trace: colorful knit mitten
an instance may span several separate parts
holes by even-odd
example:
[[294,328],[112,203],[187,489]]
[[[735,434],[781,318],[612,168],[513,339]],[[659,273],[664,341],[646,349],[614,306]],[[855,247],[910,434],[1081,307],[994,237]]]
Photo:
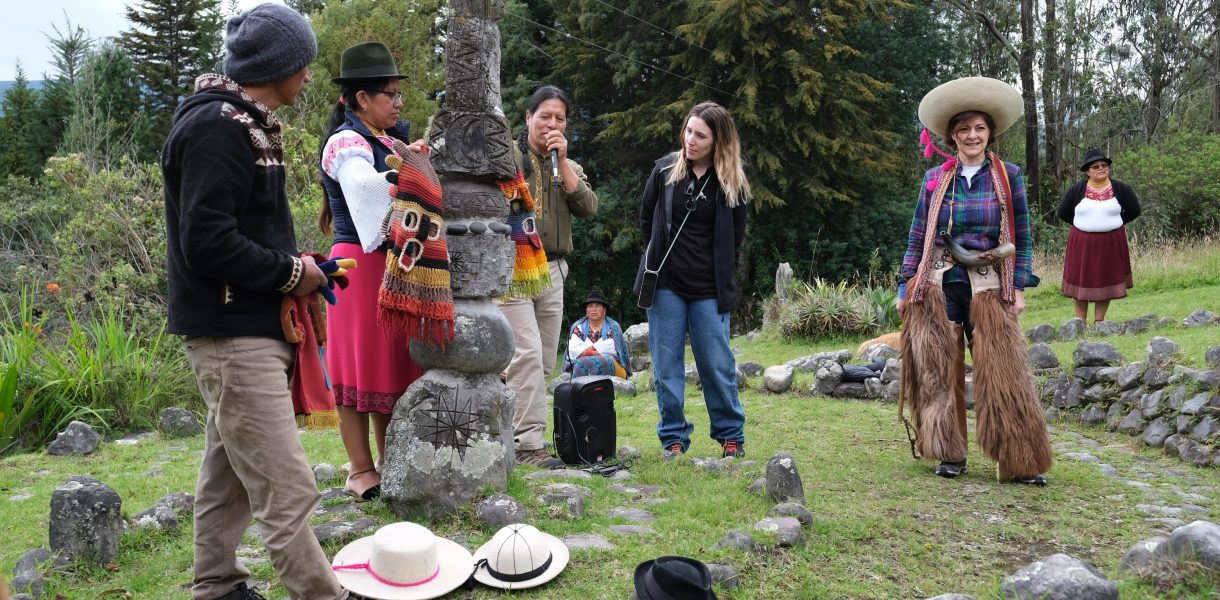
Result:
[[510,181],[500,181],[498,184],[510,205],[510,212],[507,222],[511,229],[511,236],[516,249],[515,266],[512,283],[504,296],[510,298],[532,298],[551,286],[551,282],[547,258],[538,233],[535,218],[535,204],[522,173],[518,171],[516,177]]
[[402,334],[409,340],[419,340],[429,345],[444,348],[446,341],[454,339],[454,312],[440,184],[425,152],[406,151],[394,160],[397,170],[385,174],[391,185],[389,192],[394,199],[381,231],[391,245],[387,254],[386,269],[378,296],[378,323],[391,334]]

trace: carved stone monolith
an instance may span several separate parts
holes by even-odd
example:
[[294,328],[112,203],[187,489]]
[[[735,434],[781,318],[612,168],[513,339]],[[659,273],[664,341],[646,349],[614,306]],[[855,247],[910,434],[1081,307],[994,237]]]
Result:
[[433,519],[456,512],[487,488],[506,490],[508,477],[515,463],[512,420],[514,405],[512,394],[498,377],[511,361],[515,342],[510,325],[491,300],[507,291],[515,265],[515,248],[507,225],[508,205],[496,181],[512,179],[516,173],[509,126],[500,104],[500,35],[496,22],[503,16],[504,0],[453,0],[450,5],[446,46],[446,87],[443,102],[428,133],[431,162],[441,181],[455,310],[455,338],[442,349],[412,341],[411,356],[426,372],[399,399],[387,432],[387,454],[382,473],[383,498],[403,519],[423,515]]

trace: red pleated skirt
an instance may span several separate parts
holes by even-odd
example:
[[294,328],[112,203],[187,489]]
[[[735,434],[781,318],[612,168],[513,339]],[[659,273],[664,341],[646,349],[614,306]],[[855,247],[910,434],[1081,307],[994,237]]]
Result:
[[1081,301],[1096,301],[1116,299],[1126,297],[1128,289],[1133,288],[1133,283],[1127,238],[1124,226],[1108,232],[1092,233],[1082,231],[1072,226],[1068,238],[1062,282],[1062,295]]
[[357,267],[347,273],[349,284],[346,289],[335,289],[339,304],[327,307],[327,342],[325,348],[326,362],[337,405],[355,407],[357,411],[391,414],[397,401],[411,383],[422,375],[422,371],[411,359],[407,343],[402,337],[389,337],[376,322],[378,292],[385,272],[386,252],[381,250],[366,254],[356,243],[338,243],[333,246],[329,257],[357,258]]

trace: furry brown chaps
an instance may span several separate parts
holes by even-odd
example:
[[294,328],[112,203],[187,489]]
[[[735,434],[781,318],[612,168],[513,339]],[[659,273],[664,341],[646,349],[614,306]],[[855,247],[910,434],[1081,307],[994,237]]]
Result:
[[917,450],[922,457],[948,462],[957,462],[965,459],[967,451],[967,435],[960,425],[955,405],[955,393],[953,378],[957,372],[955,364],[958,345],[954,339],[954,327],[946,315],[944,294],[939,286],[930,286],[921,303],[911,302],[905,305],[900,350],[902,361],[900,392],[904,402],[909,403],[917,438]]
[[1052,453],[1042,408],[1037,399],[1025,354],[1025,341],[1015,314],[1010,311],[1001,300],[999,289],[974,294],[971,304],[971,317],[976,333],[972,344],[977,441],[986,454],[997,462],[999,479],[1028,478],[1047,472],[1052,462]]

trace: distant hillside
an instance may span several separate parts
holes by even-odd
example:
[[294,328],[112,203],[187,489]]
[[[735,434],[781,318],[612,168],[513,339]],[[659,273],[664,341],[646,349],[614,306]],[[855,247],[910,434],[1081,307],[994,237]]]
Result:
[[[14,81],[8,80],[10,81],[0,81],[0,101],[2,101],[9,88],[10,88],[14,85]],[[42,89],[44,82],[43,80],[28,80],[28,85],[31,89],[38,90]],[[3,113],[2,108],[0,108],[0,117]]]

